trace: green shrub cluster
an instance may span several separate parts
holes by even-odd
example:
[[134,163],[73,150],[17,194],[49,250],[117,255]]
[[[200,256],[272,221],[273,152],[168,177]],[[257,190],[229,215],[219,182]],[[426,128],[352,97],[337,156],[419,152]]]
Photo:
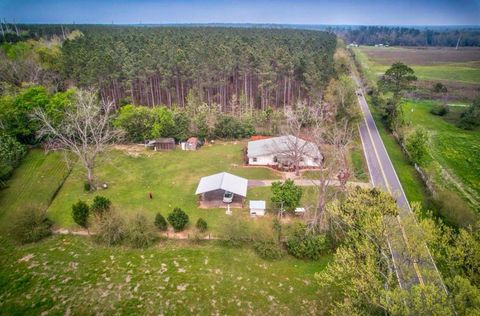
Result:
[[292,236],[287,240],[286,244],[287,252],[293,256],[302,259],[306,259],[317,260],[326,252],[330,249],[330,244],[327,237],[322,234],[318,234],[312,231],[309,231],[305,225],[299,225],[295,230]]
[[161,231],[166,231],[168,228],[168,224],[164,217],[164,216],[159,213],[157,213],[155,217],[154,223],[157,228]]
[[189,218],[187,214],[184,211],[177,207],[169,214],[167,218],[169,223],[170,223],[176,232],[183,231],[185,227],[188,223],[189,222]]
[[274,260],[282,258],[284,256],[284,252],[280,245],[277,243],[273,241],[256,241],[254,244],[254,248],[256,252],[261,258],[269,260]]
[[197,230],[202,233],[208,230],[208,226],[207,222],[204,219],[200,218],[197,221],[196,226]]
[[108,198],[101,196],[95,196],[91,206],[90,206],[85,202],[80,200],[76,203],[72,205],[72,217],[75,223],[82,227],[86,228],[88,225],[88,221],[90,214],[92,214],[98,217],[101,217],[107,213],[111,208],[111,202]]
[[449,111],[449,109],[448,105],[444,104],[440,104],[433,106],[429,112],[435,115],[442,116],[446,115]]
[[51,235],[51,228],[53,224],[46,216],[46,212],[36,208],[27,208],[22,210],[16,214],[11,223],[10,230],[10,234],[13,238],[13,239],[22,244],[24,244],[38,241],[46,237]]
[[145,248],[149,246],[154,242],[156,238],[154,229],[153,225],[149,223],[145,216],[141,215],[142,214],[137,214],[128,224],[128,230],[127,235],[128,241],[131,247],[136,248]]

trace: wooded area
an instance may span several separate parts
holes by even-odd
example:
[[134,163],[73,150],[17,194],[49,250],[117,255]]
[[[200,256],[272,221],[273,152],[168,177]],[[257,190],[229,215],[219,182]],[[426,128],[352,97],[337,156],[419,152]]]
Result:
[[62,48],[64,77],[81,86],[99,85],[103,98],[112,100],[116,103],[131,103],[151,106],[163,104],[169,106],[176,104],[183,107],[187,96],[191,92],[209,105],[218,104],[223,112],[238,106],[252,108],[283,107],[294,104],[298,100],[311,100],[327,83],[334,73],[333,56],[336,46],[335,34],[320,32],[288,30],[206,28],[157,28],[92,26],[83,30],[84,35],[72,40],[66,40]]

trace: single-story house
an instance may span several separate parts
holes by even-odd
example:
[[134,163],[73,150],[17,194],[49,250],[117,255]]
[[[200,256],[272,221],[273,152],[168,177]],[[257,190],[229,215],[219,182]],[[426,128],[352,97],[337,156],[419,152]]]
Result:
[[253,216],[264,216],[265,214],[266,204],[264,200],[250,200],[249,203],[250,215]]
[[152,149],[156,151],[169,150],[171,150],[175,149],[175,140],[172,138],[160,138],[158,139],[149,141],[145,146]]
[[274,137],[266,139],[257,140],[248,142],[247,151],[248,165],[272,166],[283,169],[291,168],[298,158],[300,168],[312,168],[319,167],[323,157],[316,145],[312,143],[291,135],[286,136]]
[[233,198],[231,203],[229,203],[231,208],[242,208],[244,200],[247,196],[248,180],[226,172],[219,173],[201,178],[196,190],[195,194],[199,196],[200,206],[202,208],[212,208],[227,207],[227,203],[223,203],[225,192],[233,193]]

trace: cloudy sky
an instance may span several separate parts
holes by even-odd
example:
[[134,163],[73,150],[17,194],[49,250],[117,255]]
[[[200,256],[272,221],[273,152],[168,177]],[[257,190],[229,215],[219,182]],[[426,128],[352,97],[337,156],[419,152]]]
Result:
[[113,23],[121,24],[138,23],[207,23],[211,22],[228,23],[270,23],[293,24],[346,24],[393,25],[480,25],[480,0],[411,0],[407,1],[395,0],[366,0],[362,1],[344,0],[296,0],[245,0],[241,1],[197,0],[166,1],[160,0],[53,0],[0,0],[0,18],[27,23]]

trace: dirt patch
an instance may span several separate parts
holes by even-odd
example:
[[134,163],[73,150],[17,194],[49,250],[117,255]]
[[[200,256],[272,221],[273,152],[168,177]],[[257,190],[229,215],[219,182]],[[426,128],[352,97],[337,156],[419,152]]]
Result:
[[123,151],[124,152],[128,155],[135,157],[137,157],[141,155],[151,155],[155,153],[151,150],[149,150],[142,144],[117,144],[113,146],[114,149]]

